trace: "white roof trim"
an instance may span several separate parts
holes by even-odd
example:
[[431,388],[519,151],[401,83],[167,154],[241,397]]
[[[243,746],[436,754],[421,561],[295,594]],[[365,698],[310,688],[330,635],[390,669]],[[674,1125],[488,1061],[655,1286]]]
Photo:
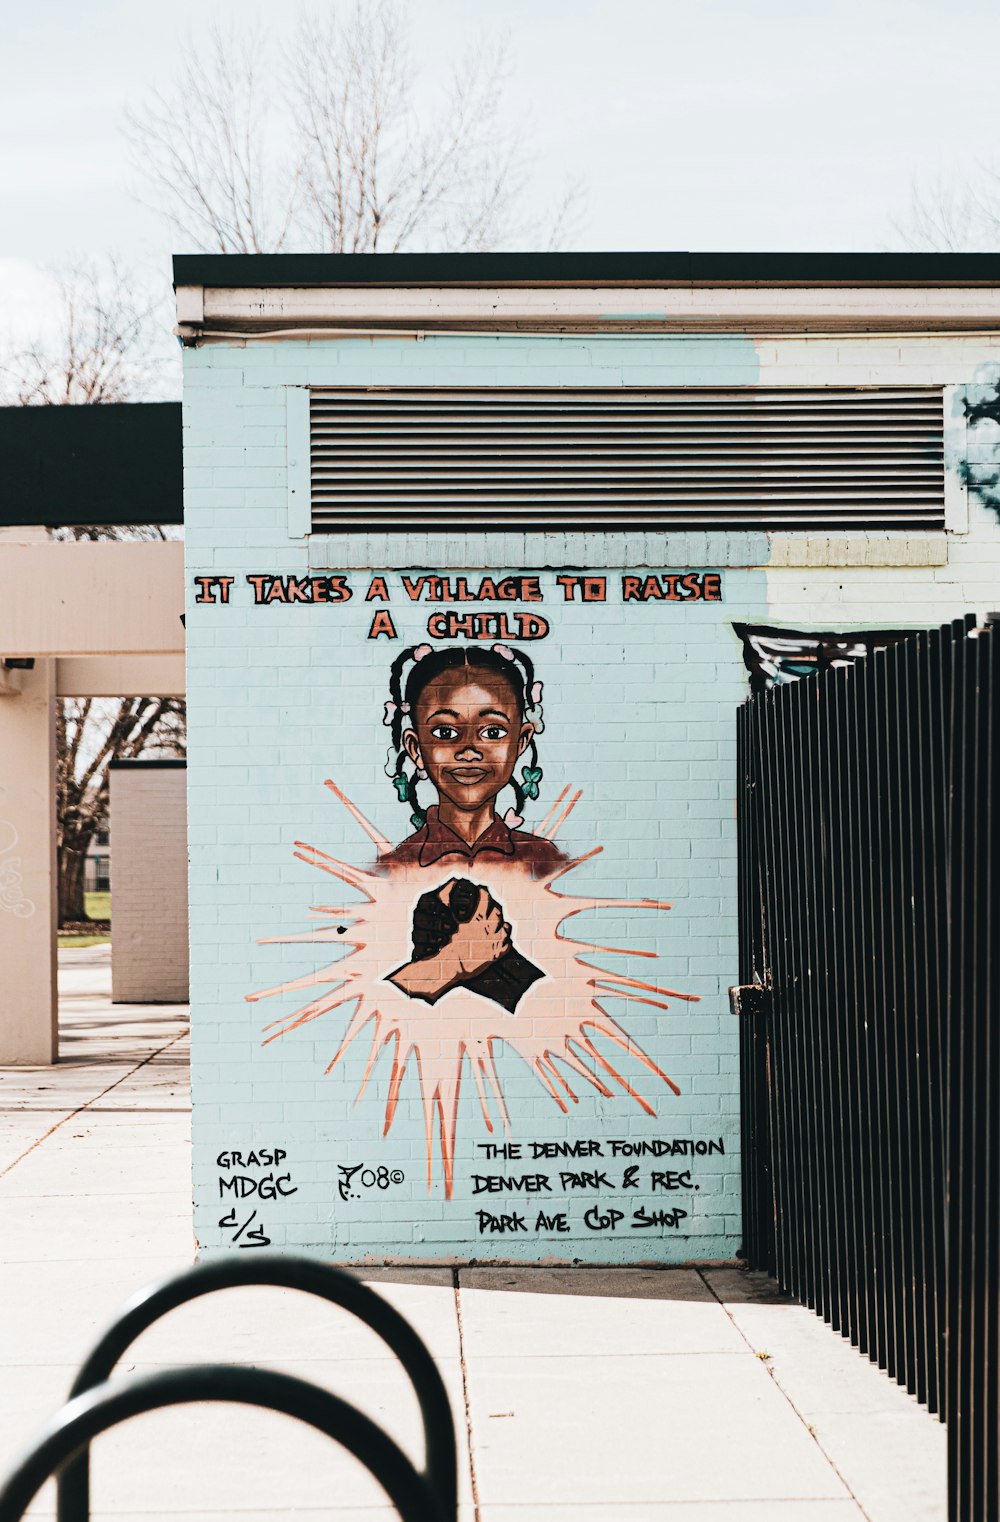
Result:
[[223,288],[182,286],[177,289],[178,334],[191,342],[203,337],[289,337],[345,331],[422,332],[582,331],[595,332],[706,331],[798,332],[1000,332],[1000,287],[886,287],[776,286],[548,287],[268,287]]

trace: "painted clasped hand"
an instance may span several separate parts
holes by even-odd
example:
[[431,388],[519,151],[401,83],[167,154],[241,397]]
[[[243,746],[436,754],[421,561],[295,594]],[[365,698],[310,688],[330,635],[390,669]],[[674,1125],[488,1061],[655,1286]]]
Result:
[[[480,887],[478,900],[471,918],[457,925],[448,943],[432,956],[412,961],[389,976],[388,980],[408,995],[433,1003],[450,989],[483,971],[510,951],[510,925],[504,920],[502,911],[485,887]],[[450,879],[437,893],[441,903],[448,906],[457,881]]]

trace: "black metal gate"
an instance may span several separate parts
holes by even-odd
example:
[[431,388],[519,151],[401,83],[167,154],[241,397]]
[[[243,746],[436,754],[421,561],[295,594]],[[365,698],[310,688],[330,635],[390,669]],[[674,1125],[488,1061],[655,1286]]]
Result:
[[969,619],[906,640],[858,665],[769,691],[748,701],[739,713],[740,983],[744,1245],[750,1266],[765,1269],[949,1423],[949,1514],[955,1522],[985,1522],[1000,1515],[998,1440],[1000,1373],[1000,957],[998,815],[995,805],[999,666],[995,632]]

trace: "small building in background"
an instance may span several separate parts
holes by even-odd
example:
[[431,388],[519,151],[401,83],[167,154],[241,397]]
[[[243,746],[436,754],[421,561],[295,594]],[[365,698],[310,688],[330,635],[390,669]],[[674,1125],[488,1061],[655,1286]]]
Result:
[[105,826],[95,832],[87,852],[84,867],[84,889],[85,893],[98,892],[108,892],[110,888],[111,857],[110,852],[110,830]]
[[112,1001],[123,1003],[185,1002],[188,997],[188,911],[185,764],[184,760],[113,761],[110,768],[110,827],[116,841],[113,875],[114,925],[112,947]]

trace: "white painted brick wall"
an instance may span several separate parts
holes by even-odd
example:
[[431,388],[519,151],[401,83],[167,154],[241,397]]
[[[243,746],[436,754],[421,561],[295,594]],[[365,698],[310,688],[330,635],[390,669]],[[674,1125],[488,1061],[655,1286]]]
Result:
[[147,765],[140,762],[111,768],[110,798],[111,878],[112,896],[112,1000],[129,1003],[187,1002],[189,985],[186,778],[184,767]]
[[[730,1255],[740,1239],[736,1030],[724,993],[736,976],[734,709],[748,689],[732,621],[779,623],[810,629],[928,626],[1000,604],[1000,526],[993,512],[971,499],[967,532],[942,534],[587,533],[395,533],[306,540],[289,535],[287,472],[280,461],[288,387],[311,385],[725,385],[970,384],[1000,371],[1000,342],[978,336],[753,340],[746,336],[540,339],[514,336],[404,342],[357,340],[216,346],[187,354],[185,394],[191,824],[196,1233],[207,1251],[229,1245],[232,1196],[220,1196],[220,1158],[228,1148],[287,1147],[296,1193],[257,1204],[271,1240],[346,1259],[584,1258],[591,1261],[700,1258]],[[308,949],[259,944],[260,938],[308,928],[310,905],[329,901],[293,850],[302,838],[357,862],[365,858],[360,834],[322,786],[332,775],[390,838],[398,838],[401,814],[381,769],[386,734],[379,721],[391,649],[366,641],[365,575],[396,569],[539,571],[545,567],[713,567],[724,571],[725,604],[672,617],[611,602],[593,613],[552,603],[553,633],[537,653],[546,686],[545,785],[582,784],[587,795],[566,836],[581,851],[598,839],[605,849],[588,870],[607,891],[659,895],[676,902],[656,942],[698,1005],[646,1018],[639,1032],[682,1081],[683,1096],[659,1103],[656,1119],[588,1096],[565,1118],[514,1060],[505,1067],[516,1137],[727,1136],[726,1157],[711,1161],[685,1231],[637,1236],[500,1239],[477,1237],[467,1182],[486,1134],[472,1107],[463,1114],[455,1201],[424,1185],[426,1145],[412,1071],[390,1134],[383,1138],[384,1064],[356,1106],[358,1066],[324,1073],[345,1020],[333,1015],[265,1048],[263,1024],[309,994],[247,1005],[246,994],[321,967]],[[251,606],[244,578],[248,572],[346,572],[356,599],[342,610]],[[399,1191],[345,1201],[338,1193],[337,1165],[354,1161],[406,1169]],[[189,599],[194,574],[236,576],[231,607],[201,607]],[[395,595],[403,639],[423,638],[427,610]],[[602,925],[610,941],[632,944],[641,919],[624,911]],[[965,426],[949,424],[949,461],[963,459]]]

